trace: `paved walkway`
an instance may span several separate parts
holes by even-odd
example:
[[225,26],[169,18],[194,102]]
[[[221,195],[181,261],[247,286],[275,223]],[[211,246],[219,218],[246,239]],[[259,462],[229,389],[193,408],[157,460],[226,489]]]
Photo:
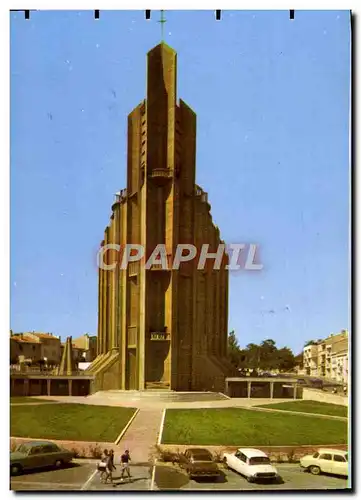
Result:
[[[139,463],[153,462],[154,448],[157,442],[162,418],[163,410],[156,410],[140,409],[140,410],[118,444],[118,449],[119,447],[124,450],[129,449],[132,462]],[[119,463],[119,459],[115,461]]]
[[347,421],[348,417],[339,416],[326,414],[315,413],[296,411],[271,408],[262,408],[255,406],[254,405],[251,409],[254,411],[262,411],[271,412],[286,413],[296,415],[315,417],[319,417],[333,419]]
[[115,406],[128,407],[152,410],[174,409],[210,408],[245,407],[251,407],[265,404],[285,402],[289,402],[294,400],[286,399],[252,398],[233,398],[221,400],[207,401],[196,401],[176,402],[172,401],[141,398],[134,398],[108,397],[104,395],[95,394],[88,396],[37,396],[37,399],[50,400],[66,403],[73,403],[94,405]]

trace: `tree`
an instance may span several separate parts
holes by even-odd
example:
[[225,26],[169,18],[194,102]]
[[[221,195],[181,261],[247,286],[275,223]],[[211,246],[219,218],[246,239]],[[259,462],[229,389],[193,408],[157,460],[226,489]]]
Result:
[[317,345],[317,342],[313,340],[310,340],[306,342],[305,341],[304,348],[311,345]]
[[261,351],[260,354],[260,360],[259,367],[264,370],[270,370],[274,369],[278,367],[278,354],[277,356],[278,350],[275,341],[271,339],[267,339],[262,342],[260,346]]
[[261,349],[259,345],[252,343],[251,343],[247,345],[245,352],[245,359],[246,367],[248,368],[252,368],[254,369],[259,367],[260,363],[261,353]]
[[302,370],[303,366],[303,353],[301,353],[296,356],[295,357],[295,366],[299,366]]
[[231,362],[234,366],[238,367],[240,359],[240,349],[238,341],[235,334],[234,330],[233,330],[229,333],[228,338],[228,355]]
[[252,343],[248,344],[245,349],[240,349],[238,355],[238,366],[244,369],[246,368],[255,370],[259,369],[267,371],[270,370],[278,369],[282,371],[287,371],[292,369],[295,365],[295,359],[293,353],[289,348],[285,347],[278,349],[274,340],[270,339],[265,339],[260,345]]
[[287,347],[282,347],[284,348],[278,349],[277,354],[278,359],[277,361],[278,367],[280,371],[289,371],[293,369],[296,363],[295,362],[295,357],[291,350]]

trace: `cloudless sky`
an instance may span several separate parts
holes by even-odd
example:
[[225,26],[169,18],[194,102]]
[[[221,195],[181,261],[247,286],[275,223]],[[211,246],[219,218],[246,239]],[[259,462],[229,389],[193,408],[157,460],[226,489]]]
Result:
[[[242,346],[270,338],[299,352],[306,340],[321,338],[349,327],[349,146],[350,20],[348,11],[296,11],[294,22],[289,19],[289,11],[223,11],[221,22],[216,22],[213,11],[166,11],[165,41],[178,52],[178,95],[197,113],[197,181],[209,194],[213,218],[227,243],[258,243],[263,270],[230,273],[229,330],[234,329]],[[146,96],[146,53],[160,41],[159,12],[153,11],[151,21],[145,21],[144,11],[100,11],[100,19],[95,21],[93,11],[32,11],[30,20],[25,20],[23,13],[11,13],[11,328],[15,332],[34,330],[75,337],[97,331],[97,280],[96,253],[110,215],[114,193],[126,185],[127,114]]]

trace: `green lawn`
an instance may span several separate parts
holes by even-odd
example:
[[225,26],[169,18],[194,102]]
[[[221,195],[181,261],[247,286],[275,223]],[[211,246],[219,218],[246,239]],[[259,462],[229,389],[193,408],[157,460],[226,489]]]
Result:
[[298,415],[264,412],[240,409],[229,408],[223,409],[167,410],[162,438],[162,444],[211,445],[242,446],[271,446],[302,445],[343,444],[347,443],[347,422],[323,418]]
[[278,403],[262,405],[259,407],[273,409],[286,410],[298,412],[315,413],[319,414],[346,417],[348,416],[348,408],[345,406],[326,403],[322,402],[304,400],[294,401]]
[[38,403],[48,403],[55,402],[57,401],[51,400],[45,400],[34,397],[10,397],[10,403],[13,404],[19,404]]
[[10,414],[11,437],[23,437],[101,442],[114,442],[133,414],[135,410],[134,408],[125,408],[79,404],[72,404],[55,404],[12,406]]

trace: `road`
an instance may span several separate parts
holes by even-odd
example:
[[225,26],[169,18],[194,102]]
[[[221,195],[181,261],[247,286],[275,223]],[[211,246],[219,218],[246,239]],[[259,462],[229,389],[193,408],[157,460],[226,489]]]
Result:
[[243,477],[230,470],[225,470],[222,480],[214,482],[208,480],[204,481],[189,480],[181,469],[168,465],[157,465],[155,469],[151,466],[131,466],[132,479],[129,483],[126,479],[122,484],[120,481],[119,466],[114,473],[114,485],[100,483],[99,475],[96,470],[96,463],[78,460],[69,467],[59,470],[39,470],[11,478],[11,489],[18,491],[46,491],[73,491],[86,490],[90,491],[115,490],[138,491],[151,490],[245,490],[274,490],[278,489],[289,490],[322,489],[344,489],[349,487],[346,479],[329,475],[314,476],[301,470],[297,464],[282,464],[276,465],[283,480],[281,484],[266,484],[248,483]]

